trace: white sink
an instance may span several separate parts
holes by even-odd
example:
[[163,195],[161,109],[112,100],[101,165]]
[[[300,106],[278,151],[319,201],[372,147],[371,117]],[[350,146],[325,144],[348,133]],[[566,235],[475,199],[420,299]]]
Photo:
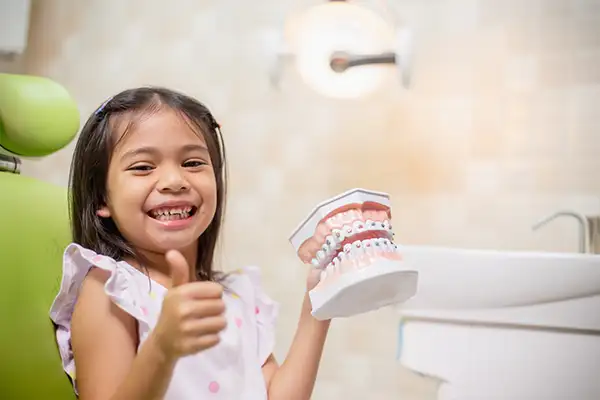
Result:
[[582,254],[486,251],[417,246],[403,248],[406,267],[419,272],[417,293],[413,298],[398,307],[402,320],[399,336],[399,360],[406,368],[441,379],[437,400],[494,399],[529,400],[533,399],[556,400],[572,399],[591,400],[600,399],[600,363],[600,255]]
[[474,250],[419,246],[407,246],[403,248],[405,267],[419,271],[417,294],[401,306],[402,310],[423,309],[449,310],[454,309],[484,309],[525,306],[592,296],[600,294],[600,255],[532,252],[509,252],[482,250]]

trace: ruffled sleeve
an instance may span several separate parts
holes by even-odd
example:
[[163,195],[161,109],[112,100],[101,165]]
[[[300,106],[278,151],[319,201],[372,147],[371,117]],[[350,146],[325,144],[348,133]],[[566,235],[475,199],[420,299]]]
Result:
[[266,362],[268,357],[273,353],[275,345],[275,333],[276,323],[279,312],[279,305],[267,295],[263,288],[260,269],[257,267],[246,267],[242,269],[248,277],[253,288],[254,312],[256,319],[258,347],[258,357],[262,366]]
[[59,291],[50,309],[50,318],[57,325],[56,336],[64,370],[74,379],[76,374],[71,345],[71,320],[80,287],[91,268],[95,266],[111,273],[105,284],[105,291],[108,297],[117,305],[141,323],[147,324],[143,303],[143,295],[136,281],[135,273],[140,273],[124,263],[115,261],[111,258],[97,254],[76,244],[70,244],[66,249],[63,256],[63,270],[61,283]]

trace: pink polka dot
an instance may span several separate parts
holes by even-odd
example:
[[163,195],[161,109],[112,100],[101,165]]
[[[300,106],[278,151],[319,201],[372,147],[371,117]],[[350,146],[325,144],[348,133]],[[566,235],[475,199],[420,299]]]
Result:
[[148,309],[145,307],[141,307],[141,312],[142,310],[143,315],[147,316],[148,314]]
[[235,323],[239,329],[242,325],[242,319],[238,317],[235,318]]
[[93,257],[92,260],[94,263],[98,263],[102,261],[103,259],[104,258],[100,255],[97,255]]
[[258,306],[256,306],[255,309],[255,314],[259,314],[260,312],[260,310]]
[[208,388],[211,393],[218,393],[220,389],[220,385],[215,381],[211,381],[208,387]]

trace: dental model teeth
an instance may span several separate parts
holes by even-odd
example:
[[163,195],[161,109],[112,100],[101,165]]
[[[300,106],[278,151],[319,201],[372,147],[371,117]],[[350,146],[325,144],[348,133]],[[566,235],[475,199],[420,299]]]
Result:
[[354,315],[374,310],[391,304],[404,302],[416,293],[418,275],[416,271],[404,268],[401,254],[393,240],[389,194],[359,189],[353,189],[319,204],[289,238],[299,257],[303,262],[321,270],[320,281],[309,293],[313,308],[312,315],[321,320]]

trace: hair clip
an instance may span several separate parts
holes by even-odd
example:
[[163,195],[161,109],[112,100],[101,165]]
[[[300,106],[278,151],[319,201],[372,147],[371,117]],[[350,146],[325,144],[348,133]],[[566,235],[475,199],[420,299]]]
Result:
[[210,126],[214,129],[221,129],[221,126],[216,120],[212,114],[209,114],[210,122],[212,126]]
[[102,103],[102,105],[96,110],[95,115],[99,115],[104,109],[109,102],[113,99],[113,96],[110,97]]

